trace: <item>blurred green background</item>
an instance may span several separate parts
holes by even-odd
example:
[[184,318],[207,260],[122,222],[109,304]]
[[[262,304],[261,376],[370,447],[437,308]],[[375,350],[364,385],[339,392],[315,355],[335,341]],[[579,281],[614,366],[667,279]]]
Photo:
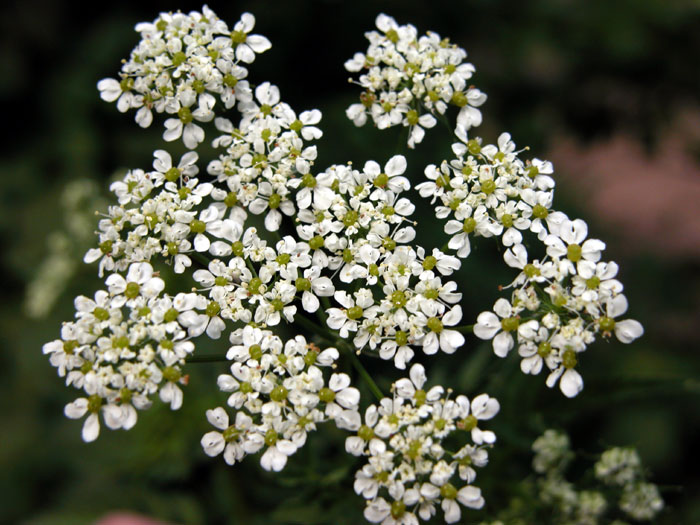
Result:
[[[521,148],[529,144],[532,156],[554,160],[558,186],[555,206],[590,222],[592,235],[608,242],[607,257],[618,262],[631,306],[629,315],[645,324],[646,336],[629,347],[613,341],[596,343],[582,358],[585,392],[570,402],[544,386],[544,377],[523,377],[515,354],[501,361],[473,337],[458,355],[430,361],[430,378],[471,395],[485,390],[501,400],[502,411],[493,425],[500,439],[479,479],[491,512],[506,504],[510,483],[526,477],[531,457],[528,446],[545,427],[568,429],[576,451],[599,452],[608,445],[636,445],[668,504],[659,524],[700,524],[700,479],[692,459],[699,435],[700,362],[697,327],[700,316],[700,220],[700,6],[697,1],[637,0],[431,1],[254,1],[210,2],[217,14],[232,25],[245,10],[257,15],[256,31],[269,37],[274,46],[250,68],[253,81],[279,84],[283,99],[298,111],[318,107],[324,114],[317,167],[348,161],[385,160],[395,153],[399,130],[355,129],[343,113],[360,93],[348,84],[342,62],[367,47],[363,35],[380,11],[446,37],[465,48],[478,71],[473,82],[489,95],[479,135],[492,142],[506,129]],[[41,353],[42,344],[58,337],[61,321],[71,319],[75,294],[91,295],[100,284],[92,267],[62,263],[48,272],[56,287],[55,303],[44,299],[33,305],[34,317],[27,316],[26,289],[50,254],[73,253],[79,261],[92,228],[74,217],[76,208],[88,216],[107,194],[108,180],[120,169],[151,166],[153,149],[159,148],[160,122],[145,131],[97,96],[96,81],[115,74],[137,40],[134,23],[153,20],[159,11],[200,9],[201,4],[153,2],[94,3],[89,6],[43,0],[3,3],[1,16],[0,96],[4,117],[0,219],[3,286],[0,367],[0,412],[6,417],[0,443],[0,523],[57,524],[90,523],[114,509],[129,509],[179,523],[361,523],[362,502],[351,493],[354,459],[336,460],[345,436],[334,430],[315,435],[280,477],[261,472],[253,458],[232,469],[202,454],[198,439],[209,429],[203,411],[225,401],[212,385],[225,366],[195,364],[182,411],[173,413],[155,403],[131,432],[106,432],[90,446],[80,441],[80,424],[63,418],[63,405],[74,398]],[[466,322],[491,305],[509,276],[495,247],[483,241],[460,273]],[[418,181],[426,164],[448,158],[450,139],[438,129],[408,158],[411,177]],[[386,388],[398,375],[382,363],[368,363]],[[436,227],[423,212],[418,236],[429,246]],[[91,185],[65,186],[84,178],[95,182]],[[70,235],[62,237],[52,233],[68,228]]]

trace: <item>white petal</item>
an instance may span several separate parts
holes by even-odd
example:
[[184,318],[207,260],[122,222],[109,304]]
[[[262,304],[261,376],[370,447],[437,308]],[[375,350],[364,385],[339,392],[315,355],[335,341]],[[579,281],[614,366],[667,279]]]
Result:
[[145,106],[140,108],[137,112],[135,116],[135,120],[140,127],[145,128],[149,127],[153,120],[153,116],[151,110]]
[[207,420],[215,427],[221,430],[225,430],[229,425],[229,418],[227,413],[222,407],[218,407],[211,410],[207,410],[206,413]]
[[312,313],[317,311],[320,305],[318,298],[313,294],[308,291],[305,291],[302,296],[302,306],[305,311]]
[[336,399],[337,403],[345,408],[350,409],[354,409],[358,406],[360,398],[360,394],[358,390],[354,387],[350,387],[342,390],[336,395]]
[[278,472],[282,470],[286,464],[287,460],[287,456],[283,454],[275,447],[269,447],[262,456],[260,461],[261,465],[265,470]]
[[224,450],[226,443],[223,437],[219,432],[211,431],[204,435],[201,440],[201,444],[206,454],[211,457],[217,456],[219,454]]
[[[456,305],[448,312],[443,316],[442,321],[445,326],[455,326],[461,321],[462,317],[462,311],[460,306]],[[441,297],[444,299],[446,297]],[[453,300],[449,302],[454,302]]]
[[560,388],[566,397],[571,398],[575,397],[583,388],[583,380],[580,374],[575,369],[567,369],[562,376],[560,380]]
[[628,305],[628,301],[624,295],[620,294],[607,302],[606,308],[608,316],[614,318],[623,314],[627,311]]
[[368,503],[364,511],[364,516],[370,523],[379,523],[389,516],[391,509],[390,505],[382,498],[379,498]]
[[425,382],[427,378],[426,379],[425,369],[422,365],[417,363],[412,366],[409,372],[409,375],[413,384],[417,389],[421,389]]
[[122,407],[112,404],[103,407],[103,415],[106,426],[111,429],[115,430],[122,427],[123,422],[127,416],[126,411],[124,411]]
[[273,232],[279,230],[280,225],[282,220],[282,214],[277,210],[270,210],[266,216],[264,222],[265,228],[269,231]]
[[497,356],[502,358],[506,357],[514,345],[514,341],[512,335],[508,332],[501,332],[492,341],[494,352]]
[[404,173],[406,169],[407,165],[406,158],[402,155],[396,155],[389,160],[385,166],[385,171],[387,175],[391,176],[400,175]]
[[82,439],[86,442],[91,442],[95,440],[99,435],[100,430],[99,419],[98,415],[95,413],[91,413],[86,419],[82,429]]
[[416,390],[413,384],[410,380],[406,378],[402,378],[394,384],[397,395],[403,398],[407,399],[411,399],[415,393]]
[[471,405],[473,415],[480,420],[486,420],[490,419],[496,415],[500,409],[499,402],[494,398],[489,397],[487,394],[481,394],[473,399]]
[[78,398],[73,402],[66,405],[64,409],[64,413],[68,418],[73,419],[78,419],[82,417],[86,414],[87,410],[88,402],[86,398]]
[[443,351],[449,354],[453,353],[460,347],[464,344],[465,340],[464,336],[460,333],[454,330],[443,330],[440,334],[440,346]]
[[482,312],[477,318],[477,323],[474,327],[474,334],[478,337],[485,340],[491,339],[501,328],[501,324],[499,319],[493,312]]
[[365,442],[360,437],[356,436],[351,436],[346,438],[345,447],[346,452],[355,456],[361,456],[364,450],[364,446]]
[[499,298],[494,305],[494,312],[502,318],[506,318],[511,316],[512,312],[512,308],[510,303],[504,298]]
[[261,53],[271,48],[271,44],[269,40],[265,37],[261,35],[248,35],[246,42],[251,48],[255,53]]
[[331,377],[329,382],[329,386],[332,390],[336,392],[348,387],[350,384],[350,378],[347,374],[341,373],[342,374],[334,373]]
[[643,326],[637,320],[628,319],[616,323],[614,329],[616,337],[623,343],[628,344],[643,335],[644,331]]
[[484,500],[481,495],[481,491],[479,488],[469,485],[459,490],[457,498],[461,504],[467,507],[475,509],[480,509],[484,504]]
[[446,523],[455,523],[460,520],[461,516],[461,511],[459,506],[455,500],[445,498],[442,502],[441,506],[444,512],[444,518]]

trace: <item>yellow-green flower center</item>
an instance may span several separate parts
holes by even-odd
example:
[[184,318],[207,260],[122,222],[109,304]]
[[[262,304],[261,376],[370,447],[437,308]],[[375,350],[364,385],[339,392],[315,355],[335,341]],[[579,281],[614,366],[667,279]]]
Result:
[[501,324],[503,330],[507,332],[513,331],[518,329],[519,325],[519,317],[510,317],[502,319]]
[[582,256],[582,249],[580,245],[576,244],[572,244],[567,247],[567,258],[572,262],[577,262],[581,260]]
[[570,369],[574,368],[577,364],[577,356],[575,350],[569,349],[563,353],[562,358],[562,363],[565,368]]
[[443,330],[443,324],[441,320],[436,317],[432,317],[428,319],[427,324],[428,329],[432,331],[432,332],[439,333]]
[[354,306],[350,308],[349,308],[346,313],[348,318],[351,320],[356,320],[363,316],[363,309],[359,306]]

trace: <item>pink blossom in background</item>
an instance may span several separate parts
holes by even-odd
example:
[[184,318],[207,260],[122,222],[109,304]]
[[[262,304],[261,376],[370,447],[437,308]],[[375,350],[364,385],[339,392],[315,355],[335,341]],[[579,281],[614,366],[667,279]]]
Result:
[[107,515],[96,522],[95,525],[168,525],[167,523],[152,518],[128,512],[115,512]]
[[700,255],[700,221],[698,217],[698,206],[700,202],[700,163],[695,155],[700,127],[700,112],[690,113],[675,121],[672,128],[650,153],[638,141],[624,134],[615,135],[607,141],[585,146],[568,139],[560,140],[553,145],[548,158],[553,161],[560,176],[560,182],[571,191],[584,192],[591,214],[601,215],[601,221],[621,229],[620,240],[624,249],[636,253],[648,253],[668,258],[675,257],[697,259]]

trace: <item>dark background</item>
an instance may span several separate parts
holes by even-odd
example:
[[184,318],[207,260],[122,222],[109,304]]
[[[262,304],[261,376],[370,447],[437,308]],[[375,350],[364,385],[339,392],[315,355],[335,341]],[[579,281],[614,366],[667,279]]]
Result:
[[[410,2],[272,1],[209,3],[231,27],[245,10],[258,18],[254,32],[268,36],[274,46],[250,67],[252,79],[277,83],[284,99],[298,111],[317,107],[324,112],[318,165],[375,159],[383,164],[395,151],[400,131],[357,130],[344,116],[344,110],[360,93],[348,84],[343,62],[366,47],[363,32],[372,29],[378,12],[436,32],[465,48],[477,70],[473,82],[489,95],[479,135],[493,142],[501,131],[509,130],[519,147],[530,146],[532,156],[554,160],[558,184],[555,206],[590,223],[591,234],[608,242],[607,257],[618,262],[631,306],[629,315],[643,322],[647,334],[632,346],[599,341],[581,358],[586,390],[572,402],[544,386],[544,378],[520,375],[517,356],[501,361],[491,355],[487,369],[477,363],[491,351],[470,337],[461,357],[438,359],[431,366],[431,377],[468,394],[485,390],[501,399],[502,411],[494,425],[500,440],[479,480],[491,511],[506,503],[509,483],[527,476],[530,442],[549,425],[570,431],[575,449],[593,453],[611,445],[636,445],[668,504],[658,523],[688,524],[700,522],[700,488],[693,454],[697,448],[699,373],[697,323],[700,311],[698,200],[700,196],[700,9],[695,1],[634,0],[614,1],[595,0]],[[83,8],[71,3],[32,0],[3,5],[0,19],[0,101],[2,125],[0,232],[3,297],[0,319],[0,411],[4,422],[0,444],[0,523],[58,524],[89,523],[113,509],[129,509],[181,523],[358,523],[362,502],[352,494],[353,460],[334,461],[345,439],[338,431],[319,434],[291,461],[284,477],[262,473],[253,458],[232,469],[202,454],[198,439],[209,429],[203,411],[224,402],[211,385],[222,367],[199,364],[179,414],[157,407],[142,415],[134,431],[104,434],[89,446],[80,441],[80,424],[63,418],[62,406],[73,398],[41,353],[42,344],[57,337],[61,321],[72,318],[72,298],[79,293],[90,295],[100,286],[93,267],[78,267],[44,318],[28,317],[23,306],[25,288],[47,256],[49,235],[64,227],[68,216],[61,196],[70,180],[93,179],[104,196],[109,179],[119,169],[150,166],[161,130],[159,120],[146,132],[97,96],[96,81],[115,74],[137,40],[134,23],[153,20],[159,11],[200,9],[200,4],[101,2]],[[484,242],[460,273],[467,322],[494,303],[497,284],[508,282],[509,272],[491,268],[500,255]],[[408,159],[412,178],[420,180],[423,165],[448,158],[450,139],[436,130]],[[377,373],[386,372],[385,388],[396,376],[389,367],[370,363]],[[428,240],[437,227],[425,219],[418,234]]]

